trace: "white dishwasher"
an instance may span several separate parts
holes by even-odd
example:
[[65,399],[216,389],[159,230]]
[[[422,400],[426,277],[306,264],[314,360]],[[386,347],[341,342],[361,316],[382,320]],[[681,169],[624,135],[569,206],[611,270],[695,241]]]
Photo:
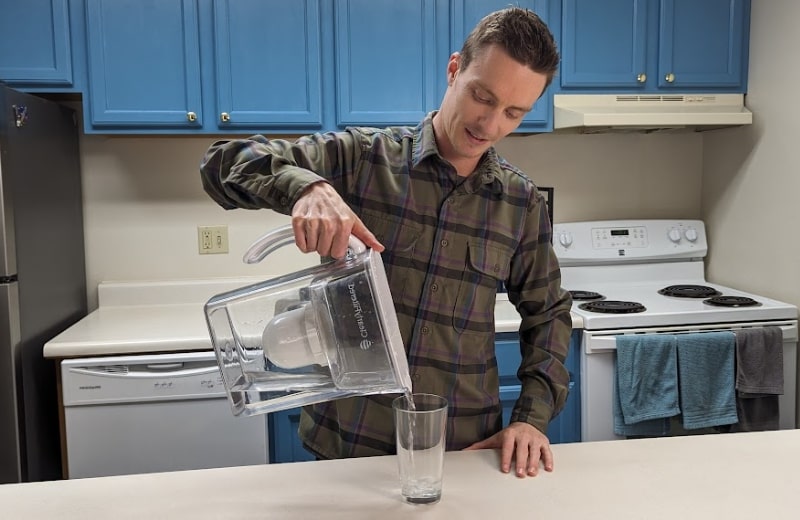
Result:
[[234,417],[225,393],[216,359],[211,351],[199,352],[69,359],[61,362],[62,390],[64,409],[68,478],[77,478],[261,464],[268,462],[268,438],[267,415],[248,417]]

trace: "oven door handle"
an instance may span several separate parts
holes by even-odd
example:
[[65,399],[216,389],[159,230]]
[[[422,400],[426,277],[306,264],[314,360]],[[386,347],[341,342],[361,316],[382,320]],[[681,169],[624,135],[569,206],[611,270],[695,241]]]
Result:
[[[584,350],[586,354],[601,353],[606,353],[616,351],[616,338],[625,333],[615,334],[595,335],[584,333]],[[717,331],[733,331],[737,329],[766,326],[762,324],[760,325],[750,325],[726,328],[716,327],[684,329],[666,330],[662,330],[649,332],[645,330],[641,330],[634,332],[641,334],[676,334],[697,333]],[[783,335],[783,342],[798,342],[798,329],[797,322],[783,323],[773,325],[781,328]]]

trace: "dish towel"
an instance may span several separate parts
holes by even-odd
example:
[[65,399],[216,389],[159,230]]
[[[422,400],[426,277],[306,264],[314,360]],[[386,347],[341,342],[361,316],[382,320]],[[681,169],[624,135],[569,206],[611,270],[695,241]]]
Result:
[[758,431],[779,429],[780,418],[779,411],[779,396],[784,393],[783,352],[783,336],[780,327],[771,327],[742,329],[734,331],[736,344],[736,399],[739,422],[733,427],[733,431]]
[[669,418],[680,413],[678,401],[678,381],[676,339],[674,335],[621,335],[616,337],[616,361],[614,403],[614,430],[617,435],[630,436],[654,436],[667,435],[669,431]]
[[683,427],[687,430],[738,423],[736,404],[734,378],[735,339],[734,332],[720,332],[676,334],[677,340],[678,369],[680,384],[680,396],[683,419]]

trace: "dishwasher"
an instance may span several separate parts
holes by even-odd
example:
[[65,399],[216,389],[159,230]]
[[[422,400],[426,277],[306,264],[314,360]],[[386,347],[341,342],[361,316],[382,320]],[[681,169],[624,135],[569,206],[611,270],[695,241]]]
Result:
[[214,352],[197,352],[68,359],[61,362],[67,479],[261,464],[269,462],[269,448],[267,415],[248,417],[235,417],[228,402]]

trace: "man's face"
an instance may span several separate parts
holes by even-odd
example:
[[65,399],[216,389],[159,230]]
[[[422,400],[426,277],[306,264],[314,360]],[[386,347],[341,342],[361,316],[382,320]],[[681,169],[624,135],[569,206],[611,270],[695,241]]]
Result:
[[545,75],[534,71],[511,58],[499,46],[493,45],[477,54],[465,70],[460,67],[460,55],[456,53],[452,55],[448,64],[448,87],[439,111],[434,120],[437,142],[441,155],[456,167],[460,175],[469,175],[487,149],[516,129],[542,93],[547,79]]

